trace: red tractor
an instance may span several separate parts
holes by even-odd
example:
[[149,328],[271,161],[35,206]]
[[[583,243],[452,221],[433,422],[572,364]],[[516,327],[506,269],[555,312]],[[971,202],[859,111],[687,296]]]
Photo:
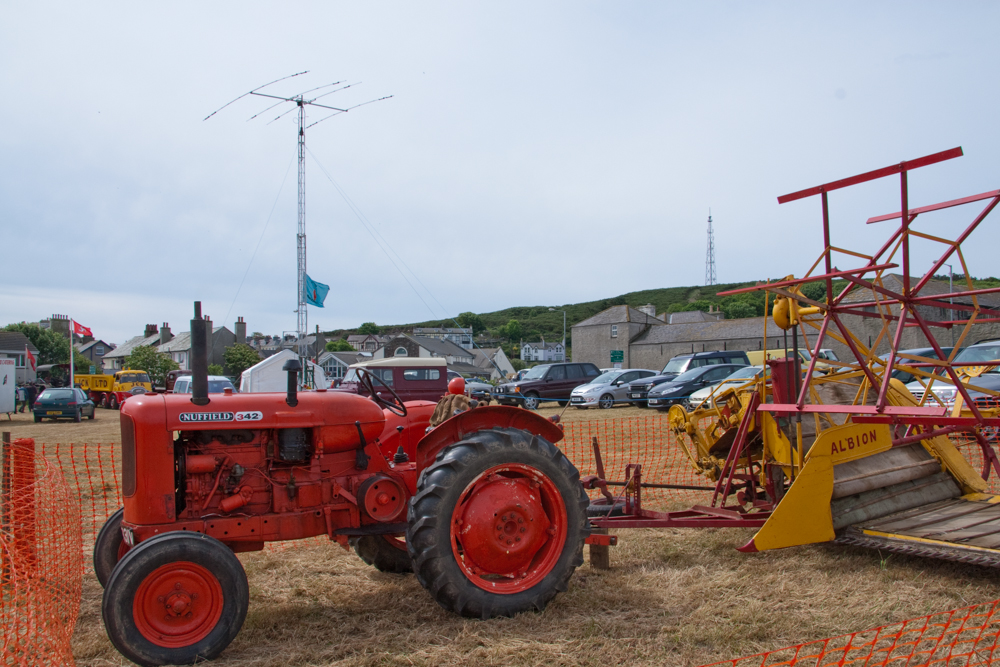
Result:
[[197,302],[191,328],[195,344],[193,395],[138,395],[121,406],[123,507],[104,525],[95,543],[94,564],[104,590],[102,613],[110,640],[123,655],[142,665],[185,664],[217,657],[239,632],[248,609],[249,593],[245,571],[234,553],[261,550],[269,542],[327,535],[382,571],[414,573],[441,606],[464,616],[486,618],[542,609],[562,589],[582,559],[582,548],[590,532],[587,497],[574,466],[553,443],[563,437],[559,426],[530,412],[510,407],[481,407],[456,415],[427,432],[434,402],[402,403],[388,385],[375,390],[376,376],[363,375],[376,402],[362,396],[321,390],[297,393],[298,361],[287,362],[288,393],[207,395],[206,354],[197,344],[205,327]]

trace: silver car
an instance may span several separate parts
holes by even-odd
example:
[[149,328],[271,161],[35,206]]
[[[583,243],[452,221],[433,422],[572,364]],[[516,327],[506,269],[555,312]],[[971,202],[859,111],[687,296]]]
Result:
[[627,402],[628,382],[642,378],[657,375],[656,371],[645,369],[611,369],[601,374],[590,382],[576,387],[572,390],[570,400],[571,404],[580,409],[591,407],[599,407],[603,409],[610,409],[618,402]]
[[701,406],[707,408],[711,405],[701,405],[712,396],[717,396],[724,390],[728,388],[740,386],[754,379],[759,377],[762,370],[762,366],[747,366],[738,370],[721,381],[698,390],[690,395],[685,406],[689,410],[693,410]]

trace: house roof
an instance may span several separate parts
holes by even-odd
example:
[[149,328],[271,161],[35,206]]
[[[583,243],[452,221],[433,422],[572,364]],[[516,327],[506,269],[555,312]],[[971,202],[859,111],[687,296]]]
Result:
[[668,314],[668,324],[679,324],[697,322],[702,322],[717,321],[721,318],[715,313],[709,313],[698,310],[686,311]]
[[407,338],[435,355],[446,356],[473,357],[472,353],[468,350],[447,339],[442,339],[404,334],[399,337]]
[[621,305],[617,306],[613,306],[598,313],[593,316],[571,326],[571,328],[632,322],[643,324],[662,324],[663,322],[655,317],[626,305]]
[[[764,317],[747,318],[679,324],[652,326],[633,340],[631,344],[658,344],[714,340],[728,340],[744,338],[762,338],[764,333]],[[774,332],[780,332],[778,328],[774,325]]]
[[370,357],[361,357],[357,352],[347,352],[339,351],[335,352],[327,351],[319,356],[318,363],[321,365],[326,362],[330,358],[334,358],[344,365],[349,366]]
[[[926,296],[940,295],[946,299],[949,293],[949,287],[947,282],[933,279],[928,281],[922,289],[921,294]],[[853,303],[875,300],[872,289],[858,286],[844,297],[843,303]],[[903,276],[899,274],[887,274],[882,277],[883,286],[888,290],[898,293],[903,293]],[[981,295],[977,297],[981,305],[993,308],[1000,307],[1000,294],[992,293]],[[971,305],[972,301],[970,296],[953,298],[956,303]],[[960,281],[954,284],[954,292],[967,291],[967,285]],[[919,283],[920,277],[910,277],[910,283],[911,287]],[[889,298],[879,292],[878,299]]]
[[[189,331],[187,332],[182,332],[178,334],[168,342],[163,344],[158,347],[159,351],[166,353],[185,351],[192,349],[191,340],[191,335]],[[221,326],[213,328],[212,332],[213,336],[226,327]]]
[[129,339],[104,356],[104,359],[126,357],[130,354],[132,350],[138,347],[155,345],[159,343],[159,333],[148,337],[141,336],[137,336]]
[[85,343],[80,343],[76,344],[76,349],[82,353],[97,345],[103,345],[109,350],[113,349],[113,346],[100,339],[96,339]]
[[530,347],[534,349],[553,349],[557,347],[561,347],[563,343],[559,342],[554,343],[542,341],[537,343],[534,342],[524,343],[524,347]]
[[472,351],[475,365],[482,367],[492,367],[491,361],[496,357],[497,353],[500,348],[474,348]]
[[18,332],[6,332],[0,331],[0,351],[22,352],[27,347],[32,353],[37,355],[39,351],[30,341],[25,334]]
[[448,369],[461,374],[479,375],[490,372],[488,370],[475,365],[458,362],[454,363],[448,365]]

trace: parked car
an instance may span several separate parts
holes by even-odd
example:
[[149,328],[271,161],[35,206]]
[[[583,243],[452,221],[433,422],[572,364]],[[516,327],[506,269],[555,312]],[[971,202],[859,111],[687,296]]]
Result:
[[[359,370],[363,368],[374,375],[395,392],[402,401],[423,400],[436,402],[447,393],[447,386],[449,379],[446,359],[441,358],[392,357],[356,363],[350,366],[340,386],[330,391],[348,392],[368,396],[368,392],[360,381]],[[392,400],[391,394],[376,381],[374,387],[377,393],[388,400]]]
[[492,398],[493,385],[476,378],[465,378],[465,384],[466,394],[471,398],[481,401],[489,402]]
[[[896,364],[906,364],[907,360],[898,355],[903,354],[928,357],[933,359],[937,357],[934,348],[916,348],[914,349],[902,350],[897,353]],[[891,377],[905,384],[913,382],[916,378],[913,374],[905,370],[897,368],[892,372]],[[951,354],[953,347],[944,347],[942,350],[946,356]],[[933,372],[938,375],[941,370],[926,368],[926,372]],[[884,362],[888,359],[888,352],[879,356]]]
[[648,405],[659,410],[664,410],[677,403],[684,403],[689,395],[697,390],[722,380],[741,367],[733,364],[718,364],[691,369],[667,381],[656,385],[648,393]]
[[166,391],[173,391],[174,386],[178,378],[191,375],[191,370],[172,370],[167,372],[164,383]]
[[561,406],[569,403],[572,390],[579,385],[586,383],[601,374],[593,363],[555,363],[535,366],[528,371],[521,380],[502,384],[494,388],[493,398],[503,405],[518,405],[531,410],[536,409],[542,401],[558,401]]
[[[743,385],[759,377],[764,368],[760,366],[745,366],[739,368],[727,377],[720,381],[697,390],[689,396],[685,404],[686,409],[690,410],[695,409],[711,397],[717,396],[726,389]],[[703,407],[711,407],[709,404]]]
[[645,369],[610,369],[588,383],[575,387],[571,393],[571,404],[580,409],[584,409],[595,406],[604,409],[612,408],[616,403],[627,402],[628,385],[631,381],[656,375],[656,371]]
[[[968,384],[1000,392],[1000,342],[992,342],[973,345],[959,352],[953,360],[953,364],[966,364],[997,365],[998,367],[968,380]],[[949,407],[954,405],[957,390],[954,385],[945,382],[935,381],[931,388],[932,392],[938,403]],[[905,386],[919,401],[923,396],[925,391],[924,387],[919,380],[915,379]],[[969,395],[972,400],[987,404],[997,402],[995,397],[969,389]],[[927,405],[935,405],[934,400],[928,400]],[[955,370],[961,373],[961,367]]]
[[[208,378],[208,393],[224,393],[226,389],[231,389],[235,394],[237,391],[230,379],[224,376],[209,375]],[[173,385],[173,393],[182,394],[190,394],[193,390],[193,378],[190,374],[176,378]]]
[[92,421],[95,416],[95,404],[81,388],[46,388],[35,400],[32,411],[35,423],[40,422],[45,418],[56,420],[60,418],[70,418],[78,422],[85,416]]
[[634,405],[645,407],[648,393],[654,387],[670,380],[680,374],[692,369],[711,365],[730,364],[745,366],[750,365],[746,352],[740,351],[711,351],[677,355],[669,360],[659,375],[640,379],[629,383],[628,398]]

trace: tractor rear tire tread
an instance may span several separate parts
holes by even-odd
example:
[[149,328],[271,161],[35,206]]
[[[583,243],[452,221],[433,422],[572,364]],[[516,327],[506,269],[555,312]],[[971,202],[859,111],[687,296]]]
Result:
[[382,572],[393,574],[407,574],[413,572],[413,565],[407,550],[398,548],[390,544],[387,540],[388,536],[376,535],[367,535],[350,538],[350,543],[356,553],[362,561]]
[[[583,564],[583,544],[590,532],[586,511],[589,499],[579,480],[579,472],[558,448],[542,438],[518,429],[495,428],[478,432],[438,452],[435,462],[423,471],[418,480],[416,495],[410,501],[408,518],[407,545],[417,579],[443,608],[463,616],[486,619],[498,616],[511,616],[526,611],[542,611],[557,593],[567,590],[569,580],[576,568]],[[535,468],[547,475],[557,488],[564,502],[568,524],[565,544],[558,560],[546,577],[530,589],[510,594],[495,594],[478,587],[464,575],[452,552],[450,523],[453,510],[467,487],[482,471],[505,463],[521,463]]]

